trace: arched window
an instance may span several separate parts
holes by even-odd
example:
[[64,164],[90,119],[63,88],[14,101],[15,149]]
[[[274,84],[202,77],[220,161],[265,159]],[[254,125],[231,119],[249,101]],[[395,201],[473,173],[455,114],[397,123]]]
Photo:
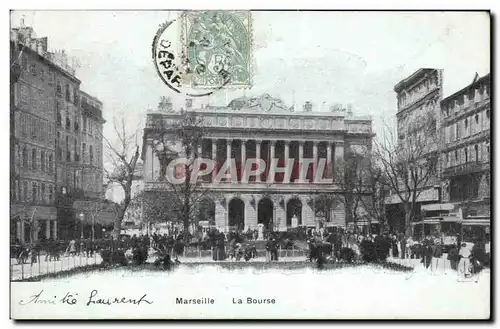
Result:
[[31,199],[33,203],[37,202],[37,185],[34,181],[32,184],[32,199]]
[[62,92],[62,86],[60,81],[58,79],[56,86],[56,94],[57,96],[61,96]]
[[49,185],[48,188],[48,199],[49,203],[52,203],[53,201],[53,189],[52,185]]
[[475,154],[475,160],[476,162],[479,161],[479,149],[478,145],[476,145],[474,146]]
[[32,151],[32,160],[31,158],[32,164],[32,169],[35,170],[37,169],[37,153],[35,148],[33,148]]
[[45,151],[41,151],[40,158],[40,165],[41,163],[40,167],[41,171],[45,171]]
[[89,153],[90,165],[94,164],[93,163],[93,148],[91,144],[89,147]]
[[48,172],[53,172],[53,154],[49,154],[48,163]]
[[42,203],[45,203],[46,202],[45,193],[46,187],[44,183],[42,183],[41,186],[41,192],[40,199]]
[[66,84],[66,101],[70,102],[71,100],[71,92],[69,84]]
[[58,126],[61,126],[62,122],[61,107],[61,105],[59,101],[57,101],[56,104],[57,120],[57,122],[56,120]]
[[28,182],[26,181],[24,181],[22,185],[23,189],[23,201],[28,201]]
[[22,156],[21,154],[22,159],[21,166],[24,167],[28,167],[28,155],[26,147],[24,146],[22,149]]
[[28,69],[28,62],[27,57],[23,54],[21,58],[22,68],[23,70],[27,71]]
[[71,121],[69,117],[69,113],[67,111],[66,113],[66,129],[69,130],[71,129]]
[[18,201],[20,197],[20,193],[19,188],[20,188],[19,183],[19,181],[17,180],[15,180],[14,193],[14,200]]

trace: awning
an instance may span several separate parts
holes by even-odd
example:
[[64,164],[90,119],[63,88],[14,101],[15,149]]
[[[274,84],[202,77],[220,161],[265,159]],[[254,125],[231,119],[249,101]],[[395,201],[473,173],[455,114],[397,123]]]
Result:
[[454,222],[459,222],[458,217],[448,216],[444,216],[442,217],[430,217],[426,218],[422,221],[417,222],[413,222],[412,225],[431,224],[436,224]]
[[480,218],[470,218],[460,221],[458,217],[450,216],[442,216],[444,217],[439,217],[427,218],[422,221],[416,222],[411,223],[412,226],[426,224],[430,224],[451,223],[449,222],[456,223],[460,223],[466,226],[490,226],[490,219]]
[[462,225],[469,226],[491,226],[490,219],[464,219],[462,223]]
[[376,220],[373,220],[369,222],[366,220],[359,220],[355,222],[355,224],[360,225],[378,224],[380,223]]
[[448,203],[441,203],[437,204],[434,204],[422,205],[421,208],[422,211],[450,211],[454,209],[456,207],[452,204]]

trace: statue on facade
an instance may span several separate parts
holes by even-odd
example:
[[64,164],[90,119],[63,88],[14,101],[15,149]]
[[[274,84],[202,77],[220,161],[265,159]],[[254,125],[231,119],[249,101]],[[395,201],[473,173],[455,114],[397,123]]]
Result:
[[168,97],[162,96],[158,105],[158,110],[161,112],[174,112],[173,107],[173,105],[170,97]]
[[258,233],[257,240],[264,240],[263,230],[264,226],[265,225],[261,223],[260,222],[257,226]]

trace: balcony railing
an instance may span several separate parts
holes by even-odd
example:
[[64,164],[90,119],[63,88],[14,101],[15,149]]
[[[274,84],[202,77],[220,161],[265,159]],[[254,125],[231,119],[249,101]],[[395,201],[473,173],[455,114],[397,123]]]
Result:
[[83,110],[85,115],[87,115],[96,118],[102,118],[102,110],[86,102],[81,101],[81,107]]
[[488,169],[489,167],[489,163],[481,162],[477,161],[479,162],[470,162],[463,164],[457,165],[452,167],[444,168],[442,175],[446,177],[460,175],[465,174],[469,174],[483,171]]
[[446,147],[447,149],[452,148],[458,144],[462,144],[469,143],[473,141],[478,141],[484,139],[486,139],[490,137],[490,128],[483,130],[475,133],[468,136],[460,137],[452,141],[450,141],[446,143]]
[[489,97],[477,97],[473,100],[469,100],[463,104],[454,106],[454,107],[449,109],[449,111],[450,115],[445,117],[445,120],[448,121],[454,120],[456,118],[465,115],[486,104],[489,103],[490,99]]

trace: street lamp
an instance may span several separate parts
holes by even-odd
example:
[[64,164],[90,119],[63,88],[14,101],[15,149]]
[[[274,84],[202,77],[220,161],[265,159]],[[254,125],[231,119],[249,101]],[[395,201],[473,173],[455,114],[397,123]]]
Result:
[[102,230],[103,234],[102,238],[105,238],[105,234],[106,230],[104,227]]
[[83,227],[84,214],[82,213],[80,213],[79,218],[80,216],[81,226],[81,239],[83,239],[84,238]]

